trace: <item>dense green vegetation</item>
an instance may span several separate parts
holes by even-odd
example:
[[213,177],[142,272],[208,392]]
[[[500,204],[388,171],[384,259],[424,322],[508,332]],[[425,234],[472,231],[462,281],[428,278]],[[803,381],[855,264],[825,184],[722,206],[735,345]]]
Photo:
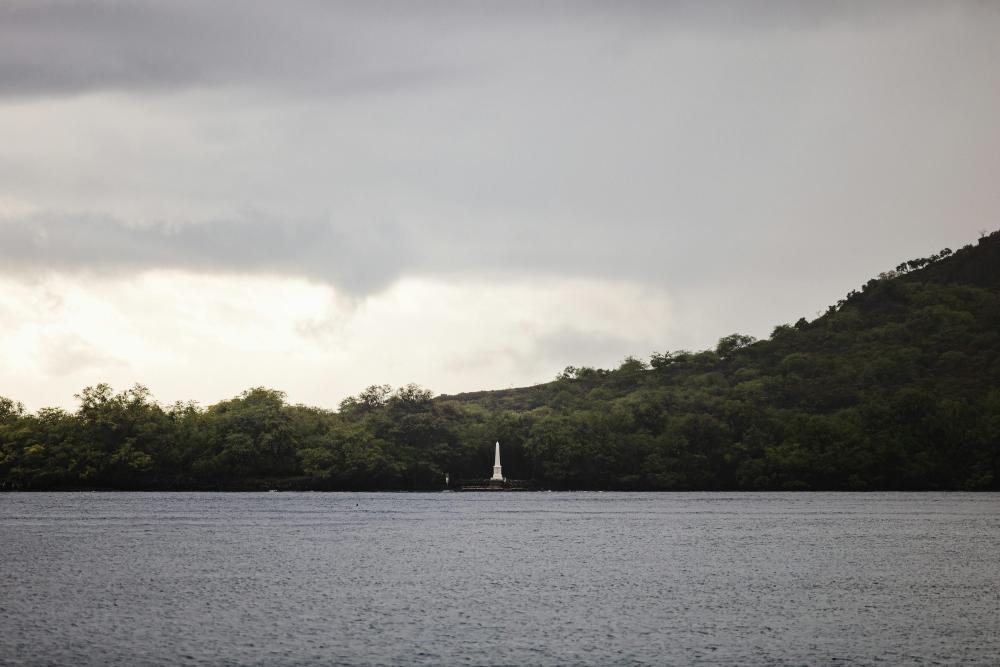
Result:
[[503,442],[505,473],[555,489],[1000,489],[1000,231],[954,253],[949,250],[902,264],[863,285],[814,321],[777,326],[766,342],[737,334],[723,338],[713,351],[655,353],[648,362],[629,357],[615,370],[569,367],[553,382],[528,388],[437,397],[414,384],[397,390],[375,385],[342,402],[338,412],[287,404],[281,392],[259,387],[204,409],[190,402],[161,407],[141,385],[117,394],[104,384],[82,390],[75,413],[49,408],[30,415],[12,399],[0,398],[0,485],[9,489],[90,488],[219,488],[440,489],[447,471],[454,478],[478,478],[489,473],[494,439]]

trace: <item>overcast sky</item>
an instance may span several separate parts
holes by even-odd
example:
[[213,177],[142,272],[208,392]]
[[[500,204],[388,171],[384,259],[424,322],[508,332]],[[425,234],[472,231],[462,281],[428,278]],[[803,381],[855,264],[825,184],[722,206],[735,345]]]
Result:
[[0,392],[31,407],[74,405],[73,393],[103,380],[120,389],[141,381],[164,403],[190,398],[208,404],[258,385],[284,389],[292,401],[330,407],[369,384],[417,382],[440,394],[549,381],[565,365],[615,366],[626,355],[709,346],[735,330],[766,338],[774,325],[815,315],[867,279],[901,261],[974,241],[980,231],[1000,228],[1000,3],[994,2],[413,2],[79,1],[0,0]]

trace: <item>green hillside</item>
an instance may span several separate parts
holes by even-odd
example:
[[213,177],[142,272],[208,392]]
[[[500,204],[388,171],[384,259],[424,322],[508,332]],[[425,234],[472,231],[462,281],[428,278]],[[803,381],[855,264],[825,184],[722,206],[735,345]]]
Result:
[[[619,468],[618,482],[663,488],[997,488],[1000,436],[1000,238],[999,231],[953,254],[950,250],[901,264],[853,291],[820,318],[776,327],[769,340],[755,341],[739,334],[723,338],[714,351],[653,354],[648,365],[632,358],[613,371],[569,367],[556,382],[522,389],[464,394],[451,398],[493,411],[538,414],[571,431],[587,420],[615,434],[622,449],[643,462],[631,470]],[[577,471],[564,482],[605,477],[605,470]],[[558,437],[548,458],[560,459]]]
[[5,488],[238,488],[401,489],[440,488],[446,471],[454,478],[484,476],[490,469],[494,439],[504,443],[504,472],[552,488],[677,490],[704,489],[1000,489],[1000,231],[960,250],[908,261],[862,285],[818,318],[776,327],[769,340],[759,341],[737,334],[723,338],[714,350],[653,353],[649,361],[628,358],[616,370],[568,367],[555,381],[533,387],[436,397],[414,384],[395,391],[376,385],[343,402],[338,412],[285,404],[282,392],[258,388],[204,409],[188,403],[160,407],[142,386],[115,395],[105,384],[83,390],[77,412],[47,409],[28,415],[11,399],[0,399],[0,483]]

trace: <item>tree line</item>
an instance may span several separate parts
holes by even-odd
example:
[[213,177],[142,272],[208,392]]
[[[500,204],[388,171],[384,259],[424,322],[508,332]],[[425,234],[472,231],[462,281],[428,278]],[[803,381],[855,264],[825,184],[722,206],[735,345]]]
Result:
[[1000,489],[1000,232],[953,253],[949,250],[901,265],[854,290],[819,318],[776,327],[767,341],[740,334],[725,336],[712,350],[655,352],[646,360],[628,357],[615,369],[568,367],[552,382],[532,387],[437,397],[421,386],[374,385],[341,402],[337,411],[288,403],[283,392],[261,386],[205,408],[188,401],[163,406],[140,384],[117,393],[104,383],[81,390],[75,412],[48,407],[31,414],[13,399],[0,397],[0,487],[7,489],[111,488],[120,489],[442,489],[445,477],[473,479],[490,475],[493,441],[502,441],[505,473],[552,489],[745,490]]

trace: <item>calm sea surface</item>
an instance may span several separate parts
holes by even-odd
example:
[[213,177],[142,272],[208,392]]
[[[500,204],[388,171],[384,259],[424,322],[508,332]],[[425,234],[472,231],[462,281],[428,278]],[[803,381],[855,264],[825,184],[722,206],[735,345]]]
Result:
[[262,494],[79,494],[0,494],[0,664],[82,665],[225,664],[279,665],[566,664],[1000,664],[1000,494],[621,494],[617,493],[383,494],[266,493]]

